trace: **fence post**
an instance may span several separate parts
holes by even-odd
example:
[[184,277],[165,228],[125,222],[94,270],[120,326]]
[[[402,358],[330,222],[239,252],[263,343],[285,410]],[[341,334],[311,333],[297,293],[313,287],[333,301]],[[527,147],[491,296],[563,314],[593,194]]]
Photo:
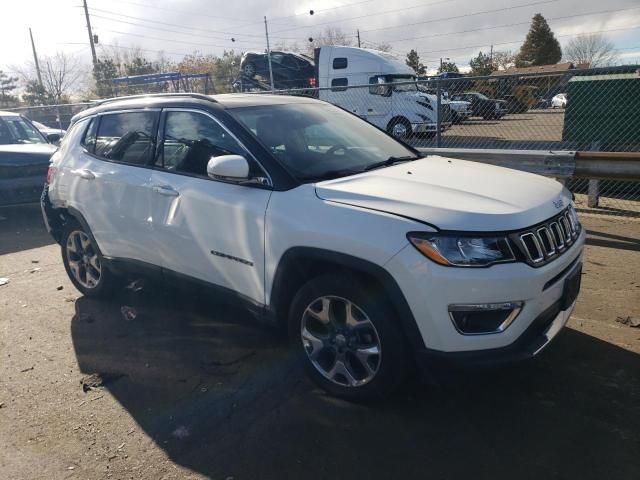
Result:
[[56,105],[56,117],[59,129],[62,130],[61,121],[60,110],[59,105]]
[[441,86],[439,77],[436,81],[436,96],[437,94],[436,105],[436,146],[438,149],[441,145]]
[[[589,179],[588,190],[588,200],[587,204],[589,208],[594,208],[598,207],[599,201],[599,195],[600,179]],[[595,141],[597,142],[592,142],[591,147],[592,151],[600,151],[600,141]]]

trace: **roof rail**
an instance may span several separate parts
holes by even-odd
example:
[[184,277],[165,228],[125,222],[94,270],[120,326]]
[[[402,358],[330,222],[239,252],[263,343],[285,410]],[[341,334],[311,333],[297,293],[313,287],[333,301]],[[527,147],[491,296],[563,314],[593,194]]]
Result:
[[100,99],[92,102],[94,106],[102,105],[104,104],[122,100],[139,99],[145,98],[166,97],[188,97],[200,99],[210,101],[216,103],[218,102],[210,96],[198,93],[180,92],[178,93],[163,93],[143,94],[115,97],[104,99]]

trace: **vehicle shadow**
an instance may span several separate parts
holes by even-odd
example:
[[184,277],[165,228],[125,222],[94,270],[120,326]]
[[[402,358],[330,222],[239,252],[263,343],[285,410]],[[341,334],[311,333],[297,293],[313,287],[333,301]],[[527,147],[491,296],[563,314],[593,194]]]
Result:
[[28,204],[24,205],[0,207],[0,255],[8,254],[52,244],[54,241],[46,230],[39,204]]
[[[70,330],[81,372],[104,374],[105,387],[174,462],[213,478],[502,478],[640,478],[640,464],[637,453],[640,442],[640,356],[568,328],[538,360],[499,370],[458,373],[439,386],[412,383],[388,402],[370,405],[353,404],[331,398],[310,384],[293,359],[280,335],[256,322],[244,311],[216,300],[166,291],[122,296],[115,301],[105,302],[84,297],[77,300]],[[136,308],[137,317],[127,322],[119,310],[124,304]]]
[[590,229],[588,232],[588,236],[586,241],[587,245],[599,246],[621,250],[640,251],[640,239],[596,231]]

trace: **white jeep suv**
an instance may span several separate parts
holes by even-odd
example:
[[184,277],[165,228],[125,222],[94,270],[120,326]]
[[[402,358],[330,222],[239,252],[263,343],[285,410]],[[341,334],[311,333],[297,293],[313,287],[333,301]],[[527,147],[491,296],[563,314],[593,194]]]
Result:
[[571,205],[571,193],[556,181],[517,171],[436,156],[426,157],[358,117],[329,104],[309,98],[261,95],[208,96],[184,94],[133,97],[106,101],[76,116],[58,151],[53,156],[41,206],[48,229],[61,246],[63,262],[73,284],[86,296],[106,296],[125,274],[175,276],[202,282],[247,304],[256,314],[288,328],[292,343],[313,380],[334,395],[361,400],[388,394],[401,383],[413,366],[463,362],[477,365],[528,358],[541,351],[566,323],[579,292],[584,234]]

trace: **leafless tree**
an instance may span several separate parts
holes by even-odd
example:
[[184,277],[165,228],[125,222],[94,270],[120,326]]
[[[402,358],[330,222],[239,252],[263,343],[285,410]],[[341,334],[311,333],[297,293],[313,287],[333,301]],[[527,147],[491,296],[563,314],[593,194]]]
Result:
[[307,46],[307,52],[312,55],[315,48],[325,45],[333,45],[350,46],[353,42],[353,37],[338,27],[326,27],[324,31],[316,33],[309,38],[309,42]]
[[379,43],[377,43],[367,42],[365,46],[379,51],[386,52],[391,52],[393,48],[391,44],[385,42]]
[[[69,96],[86,88],[90,75],[88,67],[76,56],[61,52],[59,52],[54,55],[40,58],[39,61],[41,71],[42,85],[44,91],[50,100],[55,103],[63,102],[68,100]],[[35,65],[33,62],[28,62],[21,66],[16,66],[12,67],[19,75],[24,84],[36,81],[37,77]]]
[[510,67],[515,65],[515,55],[512,51],[508,50],[509,51],[499,51],[493,52],[493,63],[497,70],[505,70]]
[[576,37],[570,40],[564,49],[565,59],[575,64],[584,64],[590,67],[598,67],[614,65],[618,62],[619,58],[616,52],[614,44],[607,38],[600,34],[588,34]]
[[87,71],[77,57],[66,54],[63,52],[59,52],[50,57],[45,57],[41,63],[42,67],[42,79],[43,85],[54,101],[58,102],[67,97],[79,88],[87,75]]

